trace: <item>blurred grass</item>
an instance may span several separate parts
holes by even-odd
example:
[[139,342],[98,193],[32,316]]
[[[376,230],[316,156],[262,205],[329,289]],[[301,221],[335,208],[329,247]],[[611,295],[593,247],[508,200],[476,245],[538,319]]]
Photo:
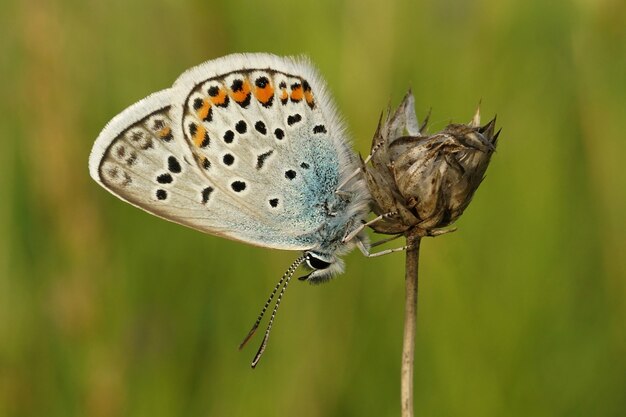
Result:
[[454,234],[423,243],[416,371],[416,403],[419,416],[622,416],[626,411],[626,223],[626,176],[624,172],[626,100],[626,4],[615,0],[436,2],[310,1],[287,5],[276,0],[261,3],[163,0],[131,2],[10,1],[0,4],[0,125],[5,146],[0,157],[0,416],[168,416],[201,415],[398,416],[403,255],[368,260],[355,253],[347,257],[347,274],[322,287],[295,284],[286,298],[265,358],[256,371],[248,369],[255,345],[241,353],[236,350],[271,288],[295,255],[251,247],[208,236],[156,219],[111,197],[88,178],[87,155],[98,132],[113,115],[149,93],[167,87],[185,68],[230,52],[255,51],[309,55],[322,71],[353,133],[357,150],[366,154],[380,111],[413,87],[420,116],[433,106],[433,130],[451,121],[468,121],[481,97],[485,118],[497,113],[504,132],[488,176]]

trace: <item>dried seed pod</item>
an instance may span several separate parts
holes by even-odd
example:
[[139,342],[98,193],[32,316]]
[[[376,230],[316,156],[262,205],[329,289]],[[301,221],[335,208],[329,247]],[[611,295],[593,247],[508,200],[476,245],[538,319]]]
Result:
[[404,233],[415,228],[421,229],[424,235],[439,234],[438,230],[451,224],[462,214],[482,180],[497,143],[499,132],[495,133],[495,119],[480,127],[480,114],[478,110],[469,124],[451,124],[435,135],[424,135],[426,120],[420,128],[415,115],[413,94],[409,91],[394,114],[389,111],[384,122],[380,121],[372,143],[371,165],[362,164],[373,201],[373,211],[385,218],[371,225],[376,232],[390,234]]

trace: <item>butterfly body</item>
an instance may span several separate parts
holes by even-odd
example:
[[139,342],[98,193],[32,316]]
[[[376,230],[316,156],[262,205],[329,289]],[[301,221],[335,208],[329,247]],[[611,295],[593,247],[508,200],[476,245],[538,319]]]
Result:
[[185,72],[170,88],[151,95],[125,110],[107,125],[96,141],[89,160],[90,175],[106,189],[127,202],[160,217],[211,234],[269,248],[305,251],[307,264],[314,270],[309,276],[312,283],[324,280],[344,269],[339,256],[351,249],[355,243],[342,239],[358,226],[368,211],[368,194],[362,177],[349,178],[359,164],[350,148],[344,129],[328,96],[323,82],[307,61],[264,54],[237,54],[204,63]]

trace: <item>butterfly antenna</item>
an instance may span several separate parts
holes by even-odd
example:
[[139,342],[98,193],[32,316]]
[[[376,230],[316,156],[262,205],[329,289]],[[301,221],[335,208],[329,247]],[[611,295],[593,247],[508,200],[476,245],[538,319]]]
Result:
[[273,299],[278,290],[288,276],[293,273],[298,266],[303,262],[305,256],[302,256],[294,261],[294,262],[283,275],[273,290],[262,309],[255,323],[251,329],[248,334],[239,346],[239,351],[243,348],[255,333],[266,311]]
[[277,291],[287,277],[287,273],[285,273],[276,285],[271,294],[267,300],[260,313],[256,321],[247,335],[244,339],[239,346],[239,351],[243,348],[252,337],[255,333],[267,309],[274,297]]
[[[254,358],[251,364],[251,368],[255,368],[264,352],[266,348],[273,323],[275,317],[283,296],[289,283],[295,272],[300,265],[306,258],[302,256],[295,260],[281,279],[277,287],[284,281],[284,283],[278,296],[267,327],[264,337]],[[252,334],[258,325],[259,319],[253,328]],[[274,296],[276,289],[275,289],[270,299]],[[266,311],[267,303],[263,310]],[[248,340],[250,336],[248,336],[244,342]],[[263,313],[259,316],[262,317]]]

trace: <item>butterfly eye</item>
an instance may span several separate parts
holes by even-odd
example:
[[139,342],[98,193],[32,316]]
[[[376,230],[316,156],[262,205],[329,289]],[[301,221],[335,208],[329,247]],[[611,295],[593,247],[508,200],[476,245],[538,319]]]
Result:
[[322,270],[328,268],[331,264],[331,263],[323,260],[316,256],[316,255],[311,253],[307,253],[305,259],[307,264],[311,269],[318,270]]

